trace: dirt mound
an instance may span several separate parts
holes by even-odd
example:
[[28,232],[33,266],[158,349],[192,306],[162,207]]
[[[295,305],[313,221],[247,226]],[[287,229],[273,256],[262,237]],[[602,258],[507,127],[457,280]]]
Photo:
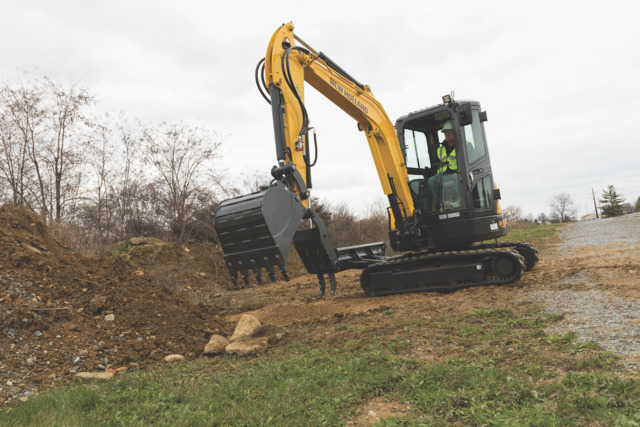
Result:
[[126,255],[100,259],[85,257],[58,243],[49,235],[47,227],[34,213],[22,208],[5,206],[0,208],[0,379],[0,401],[24,392],[24,384],[50,384],[71,378],[75,372],[113,368],[134,369],[148,366],[172,353],[179,353],[191,358],[200,355],[211,333],[228,333],[219,319],[216,306],[206,306],[177,293],[169,280],[155,281]]

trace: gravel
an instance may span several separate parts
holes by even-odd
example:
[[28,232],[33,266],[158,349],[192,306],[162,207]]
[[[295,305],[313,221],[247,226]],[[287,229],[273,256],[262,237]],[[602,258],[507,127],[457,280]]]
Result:
[[[623,364],[629,369],[637,371],[640,367],[640,306],[637,299],[626,295],[619,296],[607,289],[607,284],[592,270],[584,269],[577,273],[570,274],[540,288],[527,292],[526,298],[532,298],[542,303],[548,313],[564,314],[563,320],[550,327],[546,332],[562,334],[571,331],[577,333],[579,341],[592,341],[598,343],[605,349],[621,356]],[[549,256],[571,256],[577,248],[593,245],[606,245],[615,243],[616,248],[630,250],[614,252],[603,250],[603,256],[611,257],[626,256],[637,257],[640,252],[640,212],[620,217],[573,223],[564,228],[561,234],[561,242]],[[640,273],[635,269],[630,269],[629,283],[637,284]]]
[[561,234],[563,242],[559,249],[571,251],[572,248],[590,245],[596,245],[612,243],[614,242],[620,244],[624,247],[633,248],[636,244],[640,243],[640,213],[635,213],[624,216],[597,220],[583,221],[570,224],[565,228]]

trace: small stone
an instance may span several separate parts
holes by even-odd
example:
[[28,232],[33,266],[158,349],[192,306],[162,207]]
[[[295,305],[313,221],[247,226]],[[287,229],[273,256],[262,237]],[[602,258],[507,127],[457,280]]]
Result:
[[77,373],[75,376],[82,379],[98,379],[103,380],[112,378],[115,374],[110,372],[80,372],[82,373]]
[[97,368],[104,370],[107,368],[103,365],[101,364],[100,363],[99,365],[98,363]]
[[73,359],[73,364],[76,365],[80,363],[81,359],[80,357],[77,357]]
[[34,334],[36,337],[40,337],[44,335],[43,334],[41,331],[37,330],[34,333]]
[[104,319],[106,321],[114,321],[115,319],[115,315],[113,314],[107,314]]
[[25,397],[30,398],[36,395],[35,394],[35,393],[30,391],[26,391],[23,393]]
[[106,304],[107,298],[106,296],[96,296],[90,301],[89,305],[89,309],[92,313],[97,314],[101,311],[105,304]]
[[183,360],[185,356],[177,354],[173,354],[165,357],[164,359],[167,363],[171,363]]
[[240,356],[247,356],[252,355],[266,348],[268,343],[266,338],[261,339],[254,339],[248,342],[242,342],[238,341],[230,343],[225,349],[226,354],[234,354]]
[[13,329],[9,329],[9,331],[7,332],[11,339],[15,339],[16,335],[17,337],[17,332]]
[[32,366],[34,366],[36,362],[36,358],[35,357],[31,357],[26,360],[27,365],[31,367]]

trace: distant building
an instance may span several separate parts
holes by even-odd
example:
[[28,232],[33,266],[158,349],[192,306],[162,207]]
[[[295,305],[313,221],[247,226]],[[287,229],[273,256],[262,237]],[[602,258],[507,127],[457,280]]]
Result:
[[591,214],[589,214],[582,216],[580,220],[583,221],[591,220],[596,219],[597,219],[597,217],[595,213]]

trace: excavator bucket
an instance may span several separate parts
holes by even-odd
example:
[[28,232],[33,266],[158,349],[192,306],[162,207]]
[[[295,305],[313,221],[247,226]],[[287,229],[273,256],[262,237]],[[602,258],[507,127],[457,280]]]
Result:
[[249,269],[253,272],[258,283],[262,284],[261,270],[265,268],[271,281],[275,282],[275,265],[279,268],[285,280],[290,280],[286,265],[286,261],[293,238],[306,211],[296,194],[291,192],[282,184],[278,182],[261,191],[223,201],[218,207],[215,216],[215,227],[224,252],[224,258],[234,284],[238,287],[238,272],[242,276],[245,285],[249,286]]

